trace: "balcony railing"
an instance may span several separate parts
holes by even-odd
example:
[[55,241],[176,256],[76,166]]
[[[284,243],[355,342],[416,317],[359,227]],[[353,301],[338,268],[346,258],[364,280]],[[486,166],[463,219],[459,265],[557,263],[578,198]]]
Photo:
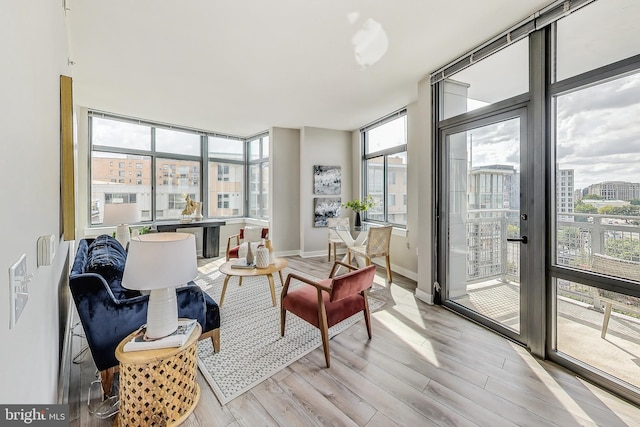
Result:
[[[556,232],[556,264],[587,270],[592,270],[593,254],[601,254],[623,260],[640,262],[640,216],[605,215],[593,214],[563,213],[557,215]],[[466,226],[467,246],[467,282],[472,283],[492,279],[519,280],[520,242],[507,242],[507,238],[519,237],[519,210],[496,209],[494,210],[468,210]]]

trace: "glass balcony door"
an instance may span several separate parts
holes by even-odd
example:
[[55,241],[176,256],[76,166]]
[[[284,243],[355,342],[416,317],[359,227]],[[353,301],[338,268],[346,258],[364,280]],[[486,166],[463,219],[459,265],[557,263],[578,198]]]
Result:
[[446,219],[445,253],[446,267],[444,290],[444,304],[519,341],[524,341],[522,337],[523,313],[523,290],[527,279],[521,275],[526,239],[521,227],[526,220],[526,212],[521,211],[521,200],[527,200],[520,182],[524,182],[521,153],[526,142],[526,110],[518,110],[481,119],[444,131],[442,139],[443,167],[442,194],[446,196],[445,209],[441,216]]

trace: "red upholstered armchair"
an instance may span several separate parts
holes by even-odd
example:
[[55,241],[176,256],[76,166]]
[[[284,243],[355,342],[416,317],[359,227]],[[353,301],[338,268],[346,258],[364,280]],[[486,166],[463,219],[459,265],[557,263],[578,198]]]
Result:
[[[238,254],[240,247],[241,243],[245,241],[245,228],[241,228],[238,234],[233,235],[228,238],[226,252],[226,261],[228,261],[232,258],[239,258]],[[267,239],[269,234],[269,228],[262,228],[260,233],[261,239]],[[235,242],[232,241],[235,240]]]
[[[316,327],[320,329],[327,368],[331,367],[330,362],[328,328],[362,311],[365,319],[369,339],[371,339],[371,328],[370,315],[367,297],[368,290],[372,285],[375,274],[375,266],[371,265],[360,269],[336,260],[328,278],[317,282],[295,274],[288,275],[282,291],[281,300],[281,337],[285,334],[286,311],[289,311]],[[289,285],[293,278],[311,286],[303,286],[289,292]],[[336,271],[341,265],[353,271],[339,276],[334,276]]]

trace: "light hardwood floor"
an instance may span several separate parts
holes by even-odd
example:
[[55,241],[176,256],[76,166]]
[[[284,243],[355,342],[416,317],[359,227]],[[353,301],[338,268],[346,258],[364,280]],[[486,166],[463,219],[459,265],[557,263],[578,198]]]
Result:
[[[199,404],[184,426],[379,426],[563,426],[640,426],[640,409],[615,397],[552,363],[536,359],[521,347],[438,306],[430,306],[414,299],[415,282],[394,273],[394,284],[384,285],[385,271],[379,267],[372,296],[386,300],[386,305],[372,315],[373,340],[368,341],[364,321],[359,322],[331,340],[331,368],[326,370],[321,347],[222,407],[206,382],[199,376],[202,395]],[[81,363],[72,365],[69,397],[71,426],[111,426],[113,419],[101,420],[91,416],[86,407],[87,388],[95,376],[95,367],[88,353]],[[326,277],[332,265],[323,258],[305,259],[289,256],[289,267],[320,277]],[[73,338],[74,354],[81,344],[80,338]]]

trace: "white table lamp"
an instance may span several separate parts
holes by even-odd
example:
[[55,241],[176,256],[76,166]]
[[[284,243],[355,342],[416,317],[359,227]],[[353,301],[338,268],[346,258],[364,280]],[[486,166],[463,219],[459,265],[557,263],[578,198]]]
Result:
[[129,228],[128,224],[140,222],[141,216],[136,203],[112,203],[108,204],[105,204],[103,222],[104,225],[117,225],[116,232],[116,238],[125,249],[130,240]]
[[146,335],[150,338],[161,338],[174,332],[177,328],[178,323],[177,302],[175,287],[185,285],[197,276],[197,259],[195,235],[187,233],[151,233],[131,238],[122,281],[123,288],[142,290],[150,290],[147,316]]

